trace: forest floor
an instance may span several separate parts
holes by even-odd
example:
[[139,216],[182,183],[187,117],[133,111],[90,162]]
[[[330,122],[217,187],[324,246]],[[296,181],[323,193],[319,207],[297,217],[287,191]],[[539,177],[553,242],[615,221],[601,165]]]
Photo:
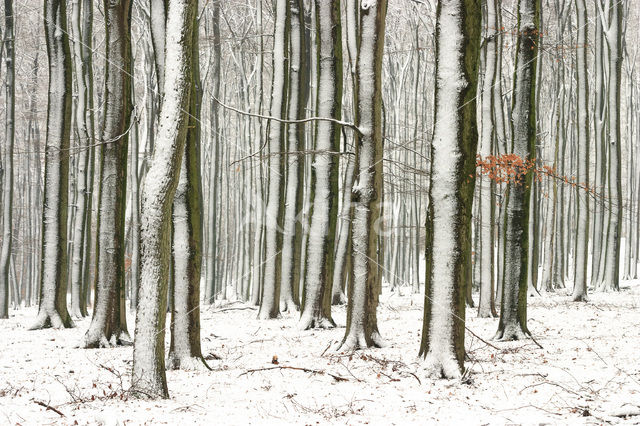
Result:
[[[236,302],[202,309],[202,344],[212,372],[167,371],[170,400],[148,401],[132,399],[128,393],[132,354],[132,347],[94,350],[76,349],[90,319],[78,321],[75,329],[26,331],[37,312],[33,307],[12,312],[13,317],[0,323],[0,424],[225,424],[422,424],[440,421],[446,424],[561,423],[602,423],[640,420],[640,309],[640,282],[624,282],[621,293],[592,294],[588,304],[569,302],[565,292],[530,298],[529,327],[543,350],[530,340],[504,343],[492,342],[493,348],[467,333],[468,369],[465,381],[427,379],[417,356],[420,341],[423,301],[420,295],[383,294],[378,314],[381,332],[388,342],[387,347],[348,355],[334,351],[343,336],[345,329],[298,331],[296,314],[284,314],[280,321],[257,321],[254,308]],[[475,309],[467,309],[467,327],[487,341],[496,332],[497,319],[476,319]],[[345,307],[336,307],[334,318],[339,325],[345,324]],[[256,371],[276,367],[295,367]],[[128,326],[133,330],[132,316]]]

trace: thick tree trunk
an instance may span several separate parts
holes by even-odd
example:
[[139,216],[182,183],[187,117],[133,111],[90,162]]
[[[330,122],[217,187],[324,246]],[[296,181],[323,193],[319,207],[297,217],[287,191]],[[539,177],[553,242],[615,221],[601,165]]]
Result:
[[[266,244],[264,276],[258,318],[263,319],[271,319],[279,317],[280,313],[279,304],[281,279],[284,209],[285,157],[282,153],[285,147],[285,126],[280,122],[271,120],[269,124],[268,137],[268,188],[266,214]],[[275,11],[275,23],[273,49],[273,73],[270,116],[280,118],[286,118],[286,108],[289,54],[289,34],[290,24],[288,0],[276,0],[274,5]]]
[[[287,183],[283,243],[280,304],[283,311],[298,310],[299,302],[299,285],[301,272],[302,228],[301,218],[303,197],[303,173],[300,167],[302,157],[299,152],[304,151],[305,139],[304,124],[290,124],[288,128]],[[292,120],[303,119],[306,114],[309,81],[305,25],[304,18],[304,6],[302,0],[289,0],[289,8],[291,17],[290,44],[290,67],[288,111],[288,118]]]
[[[482,189],[481,193],[482,197],[480,205],[481,212],[479,224],[480,228],[480,248],[479,252],[481,276],[480,281],[480,291],[478,307],[478,317],[485,317],[497,316],[495,305],[494,293],[495,289],[493,253],[494,241],[494,233],[493,182],[489,176],[482,176],[481,181]],[[483,159],[491,155],[495,137],[494,112],[494,93],[493,89],[496,79],[498,28],[496,11],[497,7],[497,0],[486,0],[485,53],[485,69],[482,87],[481,110],[480,154]]]
[[356,174],[352,200],[353,210],[353,219],[351,232],[352,250],[351,279],[349,283],[346,332],[340,348],[345,351],[375,346],[380,347],[383,342],[378,330],[376,313],[381,286],[381,276],[378,265],[382,262],[382,255],[378,237],[380,223],[383,182],[382,168],[383,148],[382,115],[382,63],[387,5],[387,0],[363,0],[360,4],[360,33],[356,75],[356,121],[359,131],[356,140]]
[[35,323],[30,329],[38,329],[46,327],[61,328],[74,326],[67,309],[66,299],[67,287],[67,231],[69,148],[71,123],[71,59],[66,20],[66,2],[62,0],[46,0],[44,21],[49,63],[49,84],[47,122],[47,136],[45,150],[45,169],[42,230],[42,266],[39,310]]
[[132,70],[130,30],[131,14],[131,1],[125,0],[114,4],[107,0],[104,5],[105,15],[106,43],[105,104],[103,118],[103,131],[100,149],[100,175],[101,189],[98,204],[97,230],[96,277],[96,293],[92,320],[84,339],[84,346],[88,348],[111,346],[130,342],[126,324],[125,307],[121,300],[124,294],[125,273],[124,269],[125,243],[124,227],[125,219],[128,144],[132,108],[131,93],[131,74]]
[[[4,171],[0,171],[3,192],[2,199],[2,242],[0,252],[0,319],[8,318],[9,312],[9,270],[13,237],[12,233],[13,191],[14,178],[13,165],[13,150],[15,131],[15,65],[13,0],[4,0],[4,6],[5,22],[4,47],[6,51],[5,61],[6,69],[5,127],[5,146]],[[3,164],[0,159],[0,170]]]
[[590,148],[588,79],[587,68],[587,49],[588,45],[587,24],[587,12],[585,0],[575,0],[577,20],[577,49],[576,53],[577,65],[577,107],[578,155],[578,184],[576,188],[576,196],[578,221],[574,285],[572,299],[576,301],[585,301],[587,297],[587,272],[588,250],[589,220],[589,204],[588,193],[582,186],[589,186],[589,154]]
[[160,121],[152,161],[146,176],[142,195],[141,248],[141,276],[133,360],[133,390],[139,394],[151,397],[168,397],[164,359],[165,329],[171,241],[170,236],[171,209],[179,175],[189,120],[186,112],[189,108],[191,72],[192,36],[194,17],[197,10],[197,0],[170,0],[168,5],[166,46],[164,98],[160,111]]
[[191,66],[191,95],[189,105],[189,121],[179,180],[175,195],[173,207],[173,274],[174,278],[172,315],[171,320],[171,342],[167,368],[189,370],[208,368],[201,352],[200,333],[200,288],[202,257],[202,236],[203,232],[201,206],[202,202],[200,145],[201,141],[200,122],[201,100],[202,96],[199,69],[199,60],[197,20],[193,24]]
[[[299,327],[305,329],[317,327],[328,328],[335,326],[331,314],[331,301],[333,280],[335,240],[338,208],[338,183],[339,175],[337,154],[340,150],[340,127],[336,124],[326,121],[316,121],[315,126],[315,152],[313,156],[311,185],[312,195],[311,217],[306,258],[315,260],[307,263],[302,305],[302,310]],[[317,48],[317,116],[337,119],[341,119],[342,83],[342,41],[340,19],[340,0],[333,0],[324,2],[316,2]]]
[[[519,340],[530,334],[527,325],[527,304],[528,228],[533,171],[528,171],[525,176],[523,182],[510,183],[508,187],[505,238],[505,265],[499,326],[495,338],[499,340]],[[512,140],[513,154],[517,155],[523,162],[529,161],[535,152],[536,132],[535,90],[536,74],[536,58],[539,35],[538,30],[539,0],[518,0],[518,31],[516,52],[512,115]]]
[[621,1],[617,1],[610,4],[610,10],[600,12],[600,18],[609,20],[604,32],[609,51],[608,82],[607,98],[608,104],[608,130],[609,162],[608,177],[610,209],[607,237],[608,251],[605,264],[604,280],[600,283],[599,290],[610,291],[618,291],[620,278],[620,261],[622,214],[623,210],[621,162],[620,100],[621,70],[623,57],[622,40],[622,24],[623,6]]
[[431,151],[431,169],[427,223],[428,234],[427,247],[427,274],[425,284],[425,302],[420,355],[425,356],[425,368],[428,375],[433,377],[456,378],[462,375],[465,352],[464,344],[465,328],[465,288],[470,279],[468,264],[471,253],[471,222],[477,142],[476,106],[474,101],[476,95],[477,73],[481,25],[480,1],[474,0],[449,0],[438,3],[436,30],[436,70],[434,134]]

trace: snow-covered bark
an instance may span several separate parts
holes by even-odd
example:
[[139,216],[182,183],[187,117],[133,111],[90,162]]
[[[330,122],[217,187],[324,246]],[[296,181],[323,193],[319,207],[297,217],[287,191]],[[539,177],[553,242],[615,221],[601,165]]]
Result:
[[45,32],[49,65],[49,83],[45,156],[42,239],[42,263],[39,310],[36,320],[31,329],[72,327],[73,323],[67,309],[66,299],[67,281],[67,217],[69,149],[71,122],[71,59],[66,20],[66,2],[62,0],[46,0],[44,11]]
[[[2,228],[2,242],[0,252],[0,319],[8,318],[9,296],[9,268],[11,255],[13,222],[12,218],[13,204],[13,186],[14,182],[13,161],[13,150],[15,131],[15,68],[13,0],[4,0],[5,23],[4,48],[6,52],[5,61],[6,70],[5,115],[5,132],[4,169],[0,174],[2,174]],[[2,167],[2,160],[0,160],[0,170]]]
[[[532,171],[525,174],[524,182],[510,184],[508,188],[505,227],[504,276],[499,326],[495,338],[499,340],[519,340],[530,334],[527,328],[527,298],[528,230]],[[512,143],[513,153],[526,162],[535,153],[536,131],[535,93],[536,71],[536,58],[539,35],[538,28],[539,0],[518,0],[518,26],[514,81],[512,115]]]
[[116,3],[107,2],[105,6],[106,52],[105,89],[103,120],[103,129],[100,148],[100,184],[101,188],[98,201],[96,271],[96,293],[92,320],[83,342],[84,348],[112,346],[130,341],[126,324],[126,317],[122,311],[121,295],[124,291],[125,273],[124,269],[125,245],[124,227],[125,219],[128,144],[132,106],[131,97],[131,40],[130,24],[131,1],[126,0]]
[[159,113],[160,121],[152,160],[146,176],[142,196],[141,239],[141,273],[138,308],[133,356],[133,388],[140,394],[152,397],[168,397],[165,369],[165,335],[164,331],[167,307],[167,284],[169,276],[170,252],[171,243],[170,236],[171,209],[179,175],[180,164],[183,154],[187,130],[190,87],[191,44],[194,18],[197,8],[197,0],[169,0],[167,12],[164,99]]
[[387,0],[360,0],[360,43],[357,55],[356,84],[356,122],[359,132],[356,142],[356,174],[352,192],[353,217],[351,233],[352,249],[351,279],[349,283],[346,331],[340,349],[346,351],[376,346],[380,347],[383,343],[377,325],[377,309],[379,293],[381,288],[381,277],[379,266],[382,260],[382,250],[379,246],[378,229],[381,212],[383,167],[382,100],[382,63],[387,6]]
[[[331,303],[334,261],[334,251],[338,206],[338,153],[340,149],[340,127],[328,121],[316,121],[315,126],[315,152],[312,163],[311,185],[312,197],[311,215],[306,258],[314,260],[307,263],[302,304],[302,310],[299,327],[305,329],[316,327],[335,327],[331,314]],[[333,0],[324,2],[316,2],[317,83],[316,116],[341,119],[342,81],[342,41],[340,19],[340,0]]]
[[585,0],[575,0],[577,21],[577,45],[576,56],[577,98],[578,164],[578,185],[576,189],[577,215],[578,223],[576,249],[576,255],[574,285],[572,297],[574,301],[584,301],[587,297],[587,270],[589,223],[589,200],[587,191],[580,186],[589,185],[589,154],[590,148],[589,105],[587,65],[588,40],[587,29],[587,12]]
[[477,67],[480,37],[480,4],[474,0],[449,0],[438,3],[436,27],[436,68],[434,133],[431,151],[431,167],[427,224],[427,273],[425,281],[425,301],[422,340],[419,353],[425,357],[425,369],[428,375],[434,377],[455,378],[461,376],[465,352],[464,346],[465,290],[470,280],[468,264],[471,251],[471,217],[475,180],[469,176],[474,176],[477,141],[476,106],[474,102],[476,91]]
[[[171,323],[171,343],[168,358],[168,368],[177,369],[208,369],[201,352],[200,337],[200,287],[202,260],[202,215],[201,210],[202,202],[200,144],[201,85],[199,72],[198,31],[194,30],[192,35],[191,76],[191,93],[189,105],[189,122],[179,180],[175,194],[172,217],[173,225],[173,301]],[[193,28],[197,28],[196,21]]]
[[[279,309],[280,287],[281,283],[282,251],[285,193],[284,189],[285,177],[285,156],[281,154],[284,150],[285,126],[279,121],[270,121],[267,135],[269,151],[267,159],[268,169],[268,176],[265,233],[265,259],[263,283],[258,318],[263,319],[277,318],[280,314]],[[286,108],[289,55],[288,41],[290,25],[288,0],[276,0],[274,4],[275,18],[273,49],[273,73],[270,112],[271,117],[286,118]]]
[[600,19],[608,21],[604,26],[604,34],[608,48],[608,88],[606,94],[608,105],[608,120],[607,133],[609,149],[608,168],[608,196],[610,210],[607,235],[607,242],[608,250],[605,262],[604,278],[597,290],[619,290],[620,272],[621,233],[623,201],[621,168],[621,136],[620,111],[621,97],[620,90],[623,53],[622,42],[622,30],[623,6],[621,1],[610,1],[608,10],[604,11],[600,5]]
[[[304,151],[305,139],[304,124],[289,124],[287,133],[288,137],[287,175],[286,196],[282,258],[282,267],[280,304],[283,311],[297,310],[299,303],[299,286],[301,270],[302,230],[302,224],[299,219],[302,208],[304,176],[300,166],[302,158],[299,152]],[[307,45],[304,17],[304,6],[302,0],[289,0],[290,22],[290,58],[288,100],[288,117],[291,121],[304,118],[308,97],[309,73],[308,75]]]
[[[494,112],[494,87],[496,80],[498,30],[497,13],[497,0],[486,0],[485,35],[484,42],[485,56],[485,68],[481,91],[481,113],[479,151],[480,157],[485,158],[491,155],[495,137]],[[494,291],[495,287],[494,276],[494,254],[493,250],[494,244],[494,202],[492,181],[489,176],[482,176],[481,180],[479,233],[480,237],[480,248],[479,252],[480,262],[480,291],[478,307],[478,317],[485,317],[497,316],[495,305]]]

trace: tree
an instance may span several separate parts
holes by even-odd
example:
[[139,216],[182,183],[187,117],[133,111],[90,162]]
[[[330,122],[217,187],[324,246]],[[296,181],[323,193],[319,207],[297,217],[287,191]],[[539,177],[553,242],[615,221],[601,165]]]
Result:
[[[282,252],[284,216],[284,170],[285,158],[284,152],[285,127],[280,121],[270,120],[268,131],[268,188],[266,212],[266,228],[265,243],[266,247],[264,271],[262,290],[258,315],[259,319],[270,319],[277,318],[280,314],[279,306],[282,264]],[[286,107],[289,60],[289,38],[290,22],[288,0],[276,0],[274,4],[275,18],[273,49],[273,71],[270,116],[282,119],[286,119]]]
[[[286,198],[284,223],[280,304],[283,311],[297,310],[299,303],[299,287],[301,272],[301,263],[302,241],[303,232],[300,217],[302,210],[303,198],[304,170],[299,166],[304,164],[300,152],[304,150],[305,140],[304,124],[288,124],[287,134],[288,140]],[[302,0],[289,0],[290,24],[290,55],[291,61],[289,69],[288,108],[288,120],[299,120],[305,118],[309,91],[308,54],[308,44],[305,26],[304,6]]]
[[[589,185],[589,152],[591,148],[590,143],[589,116],[589,101],[587,59],[588,48],[587,19],[587,12],[585,0],[575,0],[577,20],[577,49],[576,54],[577,105],[578,157],[578,180],[579,184]],[[589,224],[589,205],[588,192],[577,184],[576,193],[578,222],[574,285],[572,299],[576,301],[585,301],[587,297],[587,271]]]
[[[524,177],[524,181],[512,183],[508,187],[505,223],[504,272],[499,325],[495,340],[519,340],[530,334],[527,325],[528,245],[530,200],[533,172],[529,168]],[[512,114],[512,153],[524,162],[530,161],[535,152],[536,134],[535,88],[536,80],[536,59],[539,37],[539,0],[518,0],[518,25],[514,79]]]
[[104,4],[106,38],[105,42],[106,52],[105,86],[102,141],[100,147],[100,191],[98,201],[96,271],[96,293],[92,320],[84,339],[84,346],[88,348],[113,346],[131,341],[127,329],[125,310],[126,306],[122,303],[125,279],[124,259],[125,255],[125,237],[124,233],[125,217],[128,144],[132,108],[131,93],[131,1],[125,0],[116,3],[106,0]]
[[45,150],[45,170],[43,208],[42,243],[42,270],[41,274],[39,311],[32,329],[73,327],[73,322],[67,310],[66,298],[67,282],[67,217],[69,150],[71,119],[71,62],[69,41],[66,20],[66,2],[61,0],[45,0],[44,24],[49,66],[49,84],[47,116],[47,130]]
[[[79,140],[77,157],[76,214],[74,214],[71,277],[71,315],[75,318],[87,317],[86,298],[82,291],[83,285],[83,273],[89,261],[89,256],[85,256],[85,244],[87,226],[92,225],[87,220],[90,216],[89,209],[91,194],[87,187],[92,177],[87,171],[92,150],[93,140],[87,118],[88,100],[90,82],[89,78],[90,56],[85,55],[83,46],[86,41],[91,38],[93,34],[84,34],[81,28],[82,18],[87,19],[91,18],[90,12],[85,9],[83,14],[83,3],[79,0],[72,2],[71,23],[71,33],[73,37],[73,58],[76,86],[75,129]],[[91,25],[87,29],[91,31]]]
[[164,359],[165,327],[171,243],[170,236],[171,211],[182,159],[187,131],[191,84],[191,60],[195,13],[197,9],[197,0],[169,0],[167,7],[165,53],[164,67],[165,73],[163,88],[164,98],[159,113],[160,121],[152,160],[146,176],[142,195],[141,246],[141,276],[139,288],[139,299],[133,357],[133,388],[135,392],[151,397],[168,397]]
[[607,245],[610,251],[607,252],[605,262],[604,280],[599,283],[598,290],[619,290],[620,272],[621,233],[623,200],[621,168],[621,148],[620,111],[621,97],[620,93],[623,52],[622,46],[623,16],[623,6],[622,1],[615,1],[607,2],[608,10],[605,11],[601,1],[597,1],[599,17],[602,22],[604,38],[608,47],[608,87],[606,92],[608,111],[608,119],[607,134],[609,150],[608,171],[608,197],[610,210],[607,235]]
[[340,349],[344,351],[354,350],[374,346],[380,347],[383,343],[378,329],[376,312],[381,285],[379,266],[382,260],[378,236],[379,217],[381,217],[383,140],[382,127],[382,64],[387,6],[387,0],[363,0],[360,4],[359,40],[356,74],[356,124],[359,132],[356,138],[356,172],[352,193],[352,203],[353,207],[351,236],[352,244],[351,278],[349,282],[346,331]]
[[[5,141],[4,171],[0,172],[3,176],[2,214],[3,218],[2,222],[3,230],[2,244],[0,250],[0,319],[8,318],[9,312],[9,270],[13,237],[12,232],[13,222],[12,218],[14,174],[13,169],[13,150],[15,131],[15,64],[13,0],[5,0],[4,5],[5,23],[4,46],[6,51],[5,62],[6,67],[5,130]],[[0,160],[0,169],[3,164]]]
[[[482,176],[481,181],[481,193],[478,199],[480,203],[480,219],[477,226],[479,226],[480,244],[479,256],[480,262],[480,290],[478,308],[478,317],[484,317],[497,316],[494,295],[495,287],[494,272],[494,214],[495,210],[494,181],[487,176]],[[480,141],[479,154],[483,159],[492,154],[495,138],[494,109],[494,87],[498,78],[497,63],[498,24],[497,15],[498,5],[500,5],[497,0],[485,0],[486,8],[486,22],[484,43],[485,57],[485,68],[481,91],[481,102]]]
[[[315,149],[312,163],[311,186],[312,195],[311,216],[306,258],[314,260],[306,264],[302,310],[299,327],[305,329],[316,327],[327,328],[336,327],[331,315],[331,306],[334,265],[334,252],[338,207],[338,153],[340,149],[340,127],[337,123],[322,120],[315,123]],[[317,73],[317,116],[340,120],[342,97],[342,40],[340,20],[340,0],[315,2],[316,11]]]
[[471,218],[475,179],[475,169],[477,140],[476,109],[475,103],[478,57],[480,37],[480,2],[476,0],[449,0],[438,3],[436,30],[436,69],[434,134],[431,150],[431,168],[427,222],[427,266],[425,284],[425,301],[422,338],[419,354],[425,357],[425,366],[428,375],[435,377],[456,378],[461,376],[465,353],[464,345],[465,291],[470,279],[467,262],[471,254]]
[[188,128],[178,184],[176,189],[172,214],[173,228],[173,300],[171,323],[171,340],[168,367],[174,369],[208,369],[201,352],[200,337],[200,287],[202,260],[202,242],[203,232],[201,208],[202,204],[200,138],[201,83],[199,72],[199,48],[197,22],[194,16],[192,36],[191,70],[189,112]]

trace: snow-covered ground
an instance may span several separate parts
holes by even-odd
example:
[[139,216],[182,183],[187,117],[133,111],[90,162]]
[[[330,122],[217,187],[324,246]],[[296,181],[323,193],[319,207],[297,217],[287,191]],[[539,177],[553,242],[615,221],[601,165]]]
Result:
[[[624,421],[622,413],[640,413],[640,282],[626,282],[620,294],[593,294],[589,304],[570,303],[564,294],[547,295],[530,299],[529,327],[544,349],[538,348],[532,340],[508,343],[490,342],[500,349],[489,347],[467,332],[468,366],[470,371],[465,382],[426,379],[417,356],[422,322],[422,297],[384,293],[378,314],[381,331],[388,343],[385,348],[360,352],[353,355],[336,353],[334,349],[345,329],[301,331],[296,327],[297,315],[285,314],[282,320],[258,321],[254,309],[238,303],[202,309],[202,344],[212,372],[167,372],[171,399],[155,401],[135,400],[128,395],[132,348],[91,350],[75,349],[90,321],[78,321],[76,329],[27,331],[37,312],[33,308],[16,311],[11,319],[0,321],[0,424],[244,424],[422,424],[440,421],[445,424],[562,423],[599,423]],[[497,319],[476,319],[474,309],[467,310],[467,327],[486,340],[491,338],[497,327]],[[338,324],[345,325],[345,307],[338,307],[334,317]],[[291,369],[251,370],[272,367],[293,367],[320,371],[326,374]],[[640,417],[630,417],[627,421],[639,421]]]

